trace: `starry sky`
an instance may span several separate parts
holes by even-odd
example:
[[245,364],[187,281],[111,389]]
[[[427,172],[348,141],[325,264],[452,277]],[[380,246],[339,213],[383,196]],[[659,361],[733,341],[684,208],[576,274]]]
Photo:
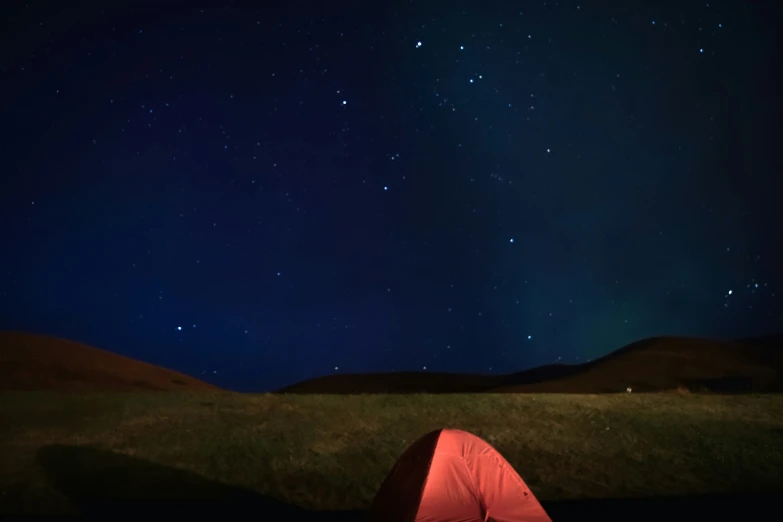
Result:
[[305,379],[338,372],[401,371],[508,373],[544,364],[585,362],[647,336],[682,335],[735,338],[783,331],[782,103],[780,10],[771,2],[520,1],[516,2],[280,2],[276,7],[248,8],[234,2],[82,2],[80,7],[32,1],[1,7],[0,95],[0,327],[66,337],[186,373],[238,391],[267,391]]

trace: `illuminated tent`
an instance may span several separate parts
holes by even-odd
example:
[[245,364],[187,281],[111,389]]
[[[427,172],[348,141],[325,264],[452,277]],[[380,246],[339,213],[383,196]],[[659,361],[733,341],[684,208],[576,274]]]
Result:
[[462,430],[440,429],[426,434],[410,446],[401,456],[381,486],[368,512],[367,522],[551,522],[550,518],[525,483],[508,462],[488,443],[476,436]]

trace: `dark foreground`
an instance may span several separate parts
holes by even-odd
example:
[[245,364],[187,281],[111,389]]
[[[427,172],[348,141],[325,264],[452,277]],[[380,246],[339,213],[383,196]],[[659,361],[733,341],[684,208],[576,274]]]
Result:
[[[90,516],[146,517],[153,514],[171,517],[218,517],[223,520],[256,517],[263,520],[298,520],[315,522],[363,520],[363,511],[308,511],[239,487],[222,484],[189,472],[102,450],[74,446],[52,445],[41,448],[37,459],[52,487],[69,499],[72,513]],[[543,505],[554,521],[586,520],[619,521],[702,520],[706,521],[765,520],[780,512],[781,491],[751,492],[732,492],[696,496],[618,499],[543,501]],[[15,485],[5,491],[4,505],[12,504],[29,512],[24,506],[36,500],[24,486]]]

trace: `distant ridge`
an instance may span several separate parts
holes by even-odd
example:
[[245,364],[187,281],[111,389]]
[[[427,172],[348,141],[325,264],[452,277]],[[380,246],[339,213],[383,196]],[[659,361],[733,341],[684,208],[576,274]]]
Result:
[[362,394],[367,393],[608,393],[625,392],[628,387],[637,392],[685,391],[730,393],[783,392],[783,334],[735,341],[723,341],[684,337],[658,337],[645,339],[626,346],[599,359],[581,365],[549,365],[511,374],[498,376],[415,372],[330,375],[302,382],[280,389],[278,393]]
[[79,343],[54,337],[23,332],[0,331],[0,391],[21,390],[94,391],[221,391],[219,388],[184,374]]

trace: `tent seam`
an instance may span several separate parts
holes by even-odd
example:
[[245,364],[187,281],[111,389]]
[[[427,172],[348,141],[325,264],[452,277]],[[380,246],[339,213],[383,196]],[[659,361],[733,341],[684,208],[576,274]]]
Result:
[[474,493],[481,507],[486,519],[487,511],[487,507],[485,503],[482,495],[481,495],[475,482],[471,470],[468,466],[463,455],[462,460],[462,464],[466,469],[472,485],[474,489]]

